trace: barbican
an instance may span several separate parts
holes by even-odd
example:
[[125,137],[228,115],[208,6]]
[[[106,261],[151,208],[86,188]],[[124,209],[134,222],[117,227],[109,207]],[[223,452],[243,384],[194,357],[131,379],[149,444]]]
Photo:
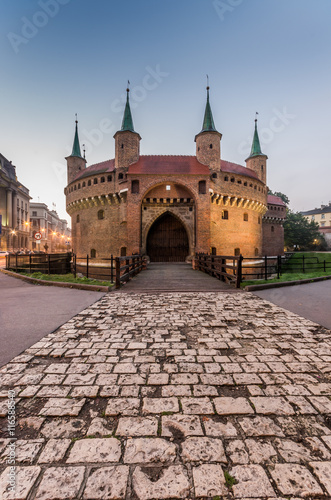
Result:
[[140,134],[134,130],[128,90],[121,129],[115,133],[115,158],[88,166],[81,152],[78,134],[77,119],[72,153],[67,158],[68,185],[65,189],[67,211],[72,220],[73,251],[79,255],[88,255],[92,258],[109,258],[110,254],[124,256],[138,253],[147,256],[151,262],[189,262],[197,251],[219,255],[241,255],[248,257],[283,254],[284,244],[283,222],[286,215],[286,207],[280,198],[268,194],[267,179],[267,157],[261,150],[256,119],[251,151],[244,166],[221,159],[221,144],[222,134],[215,128],[207,86],[207,99],[202,129],[195,137],[196,156],[158,155],[140,155]]

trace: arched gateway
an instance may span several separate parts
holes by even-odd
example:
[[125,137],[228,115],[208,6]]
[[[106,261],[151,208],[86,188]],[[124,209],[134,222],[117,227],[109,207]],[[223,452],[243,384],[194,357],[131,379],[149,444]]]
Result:
[[150,229],[147,238],[147,254],[152,262],[185,262],[185,260],[189,254],[189,244],[187,232],[184,226],[180,220],[169,212],[166,212],[156,220]]

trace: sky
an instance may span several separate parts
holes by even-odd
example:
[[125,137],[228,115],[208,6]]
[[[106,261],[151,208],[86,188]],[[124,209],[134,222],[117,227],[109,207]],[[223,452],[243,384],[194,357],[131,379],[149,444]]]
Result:
[[308,210],[331,202],[330,134],[331,112],[330,58],[331,46],[331,0],[177,0],[0,0],[0,56],[1,66],[0,89],[0,152],[16,166],[19,181],[29,188],[33,201],[43,202],[56,209],[61,217],[71,220],[65,210],[66,158],[71,152],[74,136],[75,116],[77,112],[80,142],[85,145],[88,166],[114,157],[114,134],[121,126],[127,80],[130,80],[131,107],[135,129],[141,136],[141,154],[195,154],[194,136],[201,131],[206,97],[206,75],[209,74],[210,98],[216,128],[222,133],[221,152],[222,159],[245,165],[253,137],[255,113],[258,112],[258,125],[262,150],[268,157],[268,185],[271,190],[284,192],[290,198],[290,208],[295,211]]

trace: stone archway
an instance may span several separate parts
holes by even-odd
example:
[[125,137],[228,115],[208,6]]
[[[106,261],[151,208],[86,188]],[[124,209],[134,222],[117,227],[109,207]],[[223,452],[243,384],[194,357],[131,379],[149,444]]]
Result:
[[167,211],[163,214],[154,222],[149,231],[147,237],[147,254],[152,262],[184,262],[189,254],[189,241],[187,232],[182,222],[171,213]]

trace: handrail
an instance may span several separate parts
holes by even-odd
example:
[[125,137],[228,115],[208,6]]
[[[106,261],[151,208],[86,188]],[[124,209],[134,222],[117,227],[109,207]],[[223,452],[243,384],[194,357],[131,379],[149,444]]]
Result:
[[[116,289],[120,288],[121,284],[125,283],[131,279],[131,277],[137,275],[145,266],[145,259],[140,255],[131,255],[133,256],[117,257],[115,259],[115,272],[116,276],[115,281],[115,285]],[[122,262],[125,262],[125,264],[121,265]]]
[[[242,263],[243,259],[242,255],[237,256],[233,256],[211,255],[201,253],[197,253],[196,256],[197,265],[199,270],[211,275],[223,281],[226,281],[235,284],[235,288],[240,288],[240,284],[242,279]],[[226,269],[231,269],[232,273],[227,272]],[[232,265],[227,263],[228,260],[232,261]]]

